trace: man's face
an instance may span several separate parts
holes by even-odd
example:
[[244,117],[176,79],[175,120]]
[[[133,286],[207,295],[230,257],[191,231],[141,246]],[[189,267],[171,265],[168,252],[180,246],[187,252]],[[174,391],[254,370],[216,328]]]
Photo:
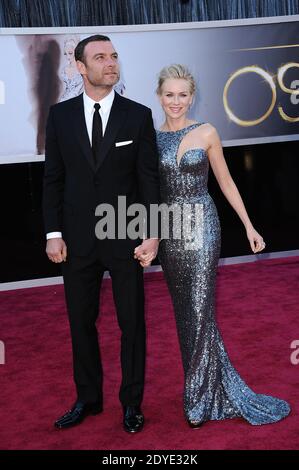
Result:
[[119,72],[118,55],[110,41],[94,41],[87,44],[84,50],[84,63],[79,61],[77,63],[78,69],[82,76],[93,86],[101,86],[111,88],[119,81]]

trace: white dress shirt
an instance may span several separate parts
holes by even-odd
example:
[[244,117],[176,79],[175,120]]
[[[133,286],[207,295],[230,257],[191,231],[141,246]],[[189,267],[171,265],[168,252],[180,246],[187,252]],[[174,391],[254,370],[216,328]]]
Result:
[[[101,100],[97,102],[92,99],[84,92],[83,95],[83,100],[85,119],[87,129],[90,142],[92,145],[92,133],[93,115],[95,110],[94,107],[95,102],[100,104],[100,110],[99,110],[102,121],[103,136],[104,135],[108,121],[111,109],[115,95],[114,89],[112,89],[110,93]],[[54,238],[62,238],[62,232],[51,232],[46,235],[47,240]]]

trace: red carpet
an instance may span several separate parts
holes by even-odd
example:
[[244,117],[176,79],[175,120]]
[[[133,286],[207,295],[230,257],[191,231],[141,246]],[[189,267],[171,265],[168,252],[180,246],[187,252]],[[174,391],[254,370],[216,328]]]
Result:
[[143,408],[146,418],[146,425],[142,433],[128,436],[121,428],[121,409],[117,398],[120,376],[119,359],[119,334],[112,299],[110,281],[105,281],[101,301],[102,308],[99,323],[105,378],[105,409],[101,415],[87,418],[85,422],[76,428],[60,431],[54,430],[53,421],[71,405],[75,397],[72,380],[70,339],[62,286],[35,288],[1,293],[0,340],[5,343],[6,365],[0,365],[1,394],[0,403],[0,449],[179,449],[299,449],[299,365],[291,365],[290,358],[292,341],[299,338],[298,311],[299,257],[223,267],[219,268],[217,299],[217,311],[218,323],[232,361],[242,376],[256,392],[270,394],[287,400],[293,409],[291,415],[281,422],[260,427],[251,426],[241,419],[206,423],[201,429],[191,430],[185,422],[182,410],[182,370],[170,298],[161,273],[146,275],[148,350],[146,386]]

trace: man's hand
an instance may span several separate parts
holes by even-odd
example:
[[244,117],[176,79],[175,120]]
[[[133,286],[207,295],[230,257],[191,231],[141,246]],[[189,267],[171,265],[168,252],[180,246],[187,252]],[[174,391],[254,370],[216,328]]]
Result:
[[135,248],[134,253],[134,258],[139,260],[142,267],[146,267],[150,265],[153,260],[157,255],[159,244],[159,240],[157,239],[147,239],[142,242],[142,244]]
[[65,243],[63,239],[61,238],[54,238],[47,240],[46,251],[48,257],[52,262],[56,263],[60,263],[64,261],[66,261],[67,253],[67,248]]

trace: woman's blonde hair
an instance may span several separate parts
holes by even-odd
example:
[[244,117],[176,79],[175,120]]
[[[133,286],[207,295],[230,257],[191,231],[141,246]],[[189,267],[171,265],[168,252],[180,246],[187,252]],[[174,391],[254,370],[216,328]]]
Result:
[[163,84],[165,80],[173,78],[174,79],[182,79],[186,80],[189,84],[190,89],[190,93],[193,95],[195,93],[196,87],[195,79],[186,66],[179,64],[174,64],[164,67],[160,72],[158,78],[158,86],[156,90],[157,94],[161,94]]

